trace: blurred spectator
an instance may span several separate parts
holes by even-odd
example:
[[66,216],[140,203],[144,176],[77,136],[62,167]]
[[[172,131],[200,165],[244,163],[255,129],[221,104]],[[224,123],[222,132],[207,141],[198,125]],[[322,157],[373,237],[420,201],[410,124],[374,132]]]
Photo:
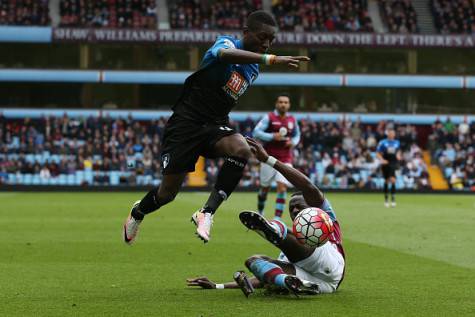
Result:
[[463,33],[468,34],[475,34],[475,5],[473,1],[469,0],[431,0],[430,2],[432,11],[434,18],[435,25],[439,32],[443,34],[459,34]]
[[157,15],[156,11],[155,0],[101,0],[97,1],[89,0],[61,0],[60,5],[61,26],[88,27],[101,28],[99,27],[121,28],[157,29]]
[[317,0],[278,0],[273,2],[272,9],[281,30],[290,31],[327,31],[364,32],[373,32],[372,22],[367,11],[367,1],[363,0],[318,1]]
[[418,33],[417,18],[417,14],[412,4],[412,0],[383,0],[379,1],[383,14],[385,18],[389,33]]
[[35,26],[45,26],[50,24],[48,0],[0,0],[0,25],[22,25],[26,26],[30,25]]
[[[0,116],[0,171],[4,171],[3,182],[6,178],[12,183],[39,184],[71,184],[108,185],[159,184],[161,175],[159,162],[162,132],[167,118],[150,121],[135,121],[131,117],[114,119],[102,116],[83,118],[71,118],[65,114],[61,117],[46,117],[38,119],[7,119]],[[384,132],[388,123],[382,121],[375,125],[364,125],[359,120],[353,121],[342,119],[336,122],[317,122],[303,118],[299,122],[303,141],[294,149],[295,155],[294,166],[310,177],[313,182],[332,188],[381,188],[383,183],[375,153],[377,142],[384,137]],[[411,125],[396,125],[403,153],[403,160],[397,175],[397,185],[401,188],[419,189],[430,187],[426,167],[419,148],[416,127]],[[435,133],[432,139],[442,137],[448,148],[439,154],[441,163],[450,165],[463,160],[466,156],[462,145],[451,143],[458,139],[468,143],[469,135],[459,133],[460,128],[439,122],[436,127],[443,130]],[[239,186],[246,187],[259,185],[259,166],[256,160],[251,159]],[[205,170],[208,184],[214,184],[222,160],[206,160]],[[255,126],[255,121],[248,118],[239,122],[230,122],[230,126],[237,131],[246,134]],[[474,173],[473,169],[463,167],[458,175],[465,174],[461,182]],[[447,130],[458,136],[451,137]]]
[[169,19],[171,28],[180,29],[216,29],[239,30],[243,28],[247,17],[250,13],[256,10],[262,9],[262,0],[256,0],[251,1],[245,0],[236,0],[214,1],[210,3],[197,0],[181,0],[177,1],[169,1]]
[[[433,161],[438,163],[451,188],[458,190],[467,189],[475,190],[475,122],[469,123],[466,117],[463,122],[457,126],[448,118],[444,124],[437,120],[432,127],[432,134],[429,138],[429,148],[431,149]],[[442,148],[437,144],[445,144]]]

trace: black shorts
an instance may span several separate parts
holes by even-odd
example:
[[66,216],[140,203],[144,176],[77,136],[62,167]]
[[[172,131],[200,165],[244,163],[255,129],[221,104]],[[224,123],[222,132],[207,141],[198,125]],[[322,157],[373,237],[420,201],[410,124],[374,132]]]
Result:
[[163,138],[163,145],[161,153],[161,165],[163,174],[175,174],[191,172],[195,170],[195,165],[200,155],[209,158],[214,158],[214,145],[222,138],[237,133],[227,125],[207,124],[198,123],[191,120],[180,117],[175,114],[171,116],[166,125]]
[[397,166],[395,165],[389,164],[385,164],[387,165],[382,165],[381,169],[382,169],[383,178],[386,179],[388,179],[392,177],[395,177],[395,173]]

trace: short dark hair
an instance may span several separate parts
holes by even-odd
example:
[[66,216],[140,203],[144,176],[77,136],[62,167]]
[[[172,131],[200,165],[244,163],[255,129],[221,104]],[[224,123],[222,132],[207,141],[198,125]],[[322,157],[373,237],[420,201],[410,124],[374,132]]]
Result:
[[262,24],[270,25],[271,26],[276,27],[277,23],[272,14],[269,13],[263,10],[258,10],[253,12],[248,16],[246,25],[249,30],[255,31],[260,29]]
[[282,92],[280,93],[276,96],[276,100],[277,102],[278,98],[283,97],[287,97],[290,101],[291,97],[290,99],[290,94],[286,92]]
[[302,191],[299,191],[295,192],[291,194],[291,198],[297,196],[303,196],[303,192]]

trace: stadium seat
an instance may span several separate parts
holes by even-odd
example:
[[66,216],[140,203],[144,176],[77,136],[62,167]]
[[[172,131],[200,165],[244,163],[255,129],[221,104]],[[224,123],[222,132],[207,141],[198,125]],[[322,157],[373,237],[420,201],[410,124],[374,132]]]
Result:
[[40,176],[40,184],[43,185],[47,185],[49,184],[49,180],[51,179],[47,178],[41,178]]
[[120,172],[118,171],[111,171],[109,175],[109,179],[110,185],[116,186],[120,184]]
[[369,171],[366,169],[362,169],[360,172],[360,173],[362,180],[366,182],[368,178],[369,174]]
[[35,162],[35,158],[34,154],[29,154],[25,155],[25,161],[29,163],[33,163]]
[[32,174],[24,174],[23,182],[21,182],[25,185],[30,185],[32,184],[33,176]]
[[41,183],[41,179],[39,175],[40,174],[34,174],[32,178],[32,185],[40,185]]
[[93,174],[92,170],[85,170],[84,173],[84,180],[88,182],[89,185],[92,185],[93,183]]
[[44,157],[40,154],[36,154],[34,157],[35,161],[39,163],[39,164],[43,164],[44,163],[43,158]]
[[67,177],[67,184],[68,186],[79,185],[76,182],[75,174],[68,174]]
[[12,184],[12,185],[16,184],[17,180],[17,178],[16,174],[12,173],[8,174],[8,181],[7,179],[8,184]]
[[75,177],[76,179],[76,183],[79,185],[83,183],[84,179],[84,171],[81,170],[77,170],[76,173]]
[[50,177],[49,184],[52,185],[58,185],[59,183],[59,177],[52,177],[51,179]]
[[451,167],[446,167],[444,171],[444,173],[446,178],[450,178],[450,176],[451,176],[453,172],[453,168]]
[[153,182],[153,177],[150,175],[146,175],[144,178],[144,185],[151,185]]
[[60,174],[59,177],[59,185],[67,185],[67,175],[65,174]]

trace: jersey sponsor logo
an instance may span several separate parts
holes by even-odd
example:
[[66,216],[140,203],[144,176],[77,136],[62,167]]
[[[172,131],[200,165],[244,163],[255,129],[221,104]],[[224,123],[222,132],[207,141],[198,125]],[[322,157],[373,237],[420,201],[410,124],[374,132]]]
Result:
[[227,83],[226,84],[223,88],[233,99],[237,100],[245,91],[249,85],[249,82],[239,73],[235,71],[233,71]]
[[161,159],[162,161],[162,165],[165,170],[168,165],[170,161],[170,156],[167,152],[166,154],[162,155]]
[[273,121],[272,124],[273,125],[281,125],[281,122],[277,121]]

